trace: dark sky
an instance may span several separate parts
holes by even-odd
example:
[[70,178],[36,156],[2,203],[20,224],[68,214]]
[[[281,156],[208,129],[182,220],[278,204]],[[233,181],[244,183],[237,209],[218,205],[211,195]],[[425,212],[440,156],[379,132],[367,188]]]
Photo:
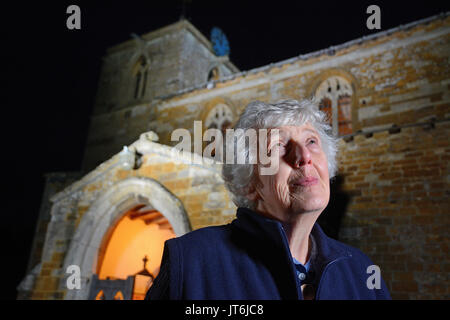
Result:
[[[143,34],[179,20],[183,10],[182,1],[71,1],[48,1],[18,2],[6,6],[2,4],[1,17],[3,80],[2,91],[2,158],[6,205],[1,225],[2,244],[4,248],[2,258],[2,275],[8,278],[1,291],[0,299],[16,299],[15,288],[24,275],[43,190],[43,174],[47,172],[80,170],[101,63],[106,48],[129,39],[131,33]],[[345,42],[375,32],[366,28],[366,8],[372,3],[381,7],[381,31],[450,10],[450,6],[443,1],[324,1],[185,1],[185,15],[207,38],[213,25],[220,27],[228,37],[231,49],[230,60],[241,70],[247,70]],[[66,25],[66,8],[71,4],[77,4],[81,9],[81,30],[67,30]]]

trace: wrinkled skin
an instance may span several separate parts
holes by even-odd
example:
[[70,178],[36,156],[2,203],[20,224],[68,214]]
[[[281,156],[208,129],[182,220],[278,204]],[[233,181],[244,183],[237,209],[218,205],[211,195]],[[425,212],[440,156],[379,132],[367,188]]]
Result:
[[285,229],[292,256],[304,264],[308,259],[311,251],[309,237],[313,226],[319,216],[328,204],[330,196],[330,190],[328,166],[326,156],[323,150],[319,135],[313,127],[308,123],[301,126],[283,126],[279,128],[279,136],[271,135],[268,144],[271,151],[278,150],[279,168],[274,175],[261,175],[261,165],[257,165],[258,173],[254,187],[248,198],[257,203],[256,211],[262,215],[280,221]]
[[318,216],[328,204],[330,192],[328,166],[326,156],[322,149],[321,141],[315,129],[310,124],[305,124],[299,127],[295,126],[283,126],[279,128],[279,138],[269,139],[269,147],[272,151],[277,147],[279,154],[279,169],[275,175],[258,175],[255,191],[252,196],[258,202],[257,211],[283,222],[289,223],[299,215],[312,213]]

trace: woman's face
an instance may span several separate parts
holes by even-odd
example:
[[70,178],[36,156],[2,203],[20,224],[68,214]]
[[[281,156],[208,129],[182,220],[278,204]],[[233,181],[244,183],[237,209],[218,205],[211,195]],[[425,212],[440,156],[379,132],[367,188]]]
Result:
[[319,135],[312,125],[307,123],[301,126],[280,126],[278,137],[269,137],[269,150],[278,149],[279,157],[279,169],[274,175],[258,175],[254,196],[257,202],[257,210],[268,214],[273,217],[286,222],[296,214],[310,213],[314,212],[320,214],[328,204],[330,193],[328,165]]

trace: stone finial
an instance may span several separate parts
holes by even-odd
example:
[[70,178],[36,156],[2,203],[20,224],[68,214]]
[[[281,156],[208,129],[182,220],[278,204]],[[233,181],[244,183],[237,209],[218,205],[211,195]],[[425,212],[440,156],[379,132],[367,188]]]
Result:
[[142,133],[140,136],[140,140],[146,140],[154,142],[158,141],[159,139],[158,135],[153,131],[147,131],[149,132]]

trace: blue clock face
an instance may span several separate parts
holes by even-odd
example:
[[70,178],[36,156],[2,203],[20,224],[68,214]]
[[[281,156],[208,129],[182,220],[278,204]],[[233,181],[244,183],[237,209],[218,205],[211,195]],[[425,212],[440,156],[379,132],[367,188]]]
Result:
[[225,35],[221,29],[217,27],[213,27],[211,31],[211,40],[215,54],[218,56],[222,56],[229,55],[230,51],[230,48],[229,43]]

